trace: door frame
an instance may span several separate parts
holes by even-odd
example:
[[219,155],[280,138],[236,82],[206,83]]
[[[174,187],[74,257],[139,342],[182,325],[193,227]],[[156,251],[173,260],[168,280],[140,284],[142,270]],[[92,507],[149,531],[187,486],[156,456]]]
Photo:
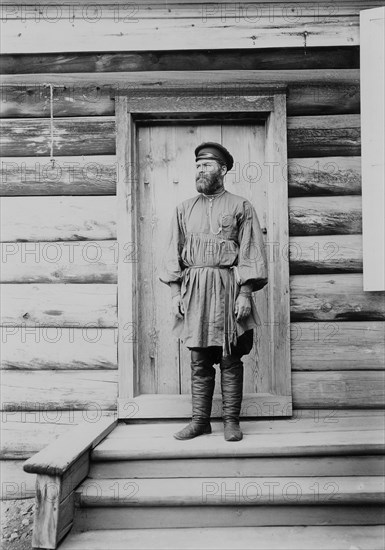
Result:
[[[236,87],[229,82],[220,86],[220,90],[204,91],[187,82],[181,91],[172,88],[146,92],[130,88],[129,92],[117,91],[115,95],[117,190],[117,218],[118,282],[117,286],[118,320],[117,340],[118,352],[118,418],[123,419],[166,418],[183,418],[191,416],[191,395],[137,394],[138,380],[136,319],[138,308],[136,286],[137,247],[136,242],[136,190],[139,178],[136,139],[136,127],[139,122],[188,120],[193,122],[223,119],[237,121],[254,119],[265,120],[265,162],[269,163],[270,185],[267,199],[268,215],[267,228],[268,242],[278,246],[278,254],[274,253],[273,261],[269,261],[268,286],[268,327],[269,333],[271,376],[274,389],[271,393],[246,394],[243,398],[241,415],[249,417],[270,416],[290,416],[292,412],[290,338],[289,244],[286,105],[286,86],[242,88]],[[213,396],[213,417],[221,416],[221,397]]]

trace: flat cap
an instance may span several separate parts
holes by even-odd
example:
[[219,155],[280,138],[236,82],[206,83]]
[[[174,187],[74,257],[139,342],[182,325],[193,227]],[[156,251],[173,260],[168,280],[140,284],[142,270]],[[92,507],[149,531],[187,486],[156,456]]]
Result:
[[205,142],[197,146],[195,150],[195,154],[196,160],[203,159],[209,159],[216,160],[222,164],[226,165],[228,172],[232,169],[234,162],[233,157],[225,147],[218,143],[212,142]]

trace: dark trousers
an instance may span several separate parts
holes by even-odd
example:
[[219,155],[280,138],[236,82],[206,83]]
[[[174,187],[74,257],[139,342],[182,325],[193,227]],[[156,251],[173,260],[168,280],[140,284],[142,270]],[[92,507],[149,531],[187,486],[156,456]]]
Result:
[[[193,361],[204,358],[212,364],[220,364],[222,357],[222,347],[218,346],[210,346],[205,348],[188,348],[191,352],[191,360]],[[242,334],[238,339],[236,346],[231,345],[231,357],[240,359],[244,355],[249,354],[253,346],[253,329],[250,329]]]

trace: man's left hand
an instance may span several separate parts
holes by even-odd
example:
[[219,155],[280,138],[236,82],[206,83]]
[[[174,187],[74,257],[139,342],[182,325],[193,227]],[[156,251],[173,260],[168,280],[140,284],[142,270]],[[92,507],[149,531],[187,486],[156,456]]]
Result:
[[243,319],[245,318],[250,314],[251,310],[251,298],[248,297],[243,295],[238,295],[238,296],[235,303],[235,311],[236,317],[238,321]]

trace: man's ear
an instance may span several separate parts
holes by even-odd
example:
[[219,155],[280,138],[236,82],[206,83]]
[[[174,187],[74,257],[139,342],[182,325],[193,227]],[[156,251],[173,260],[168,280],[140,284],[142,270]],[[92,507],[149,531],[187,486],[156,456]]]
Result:
[[224,176],[227,174],[227,169],[226,165],[222,165],[221,168],[221,175]]

